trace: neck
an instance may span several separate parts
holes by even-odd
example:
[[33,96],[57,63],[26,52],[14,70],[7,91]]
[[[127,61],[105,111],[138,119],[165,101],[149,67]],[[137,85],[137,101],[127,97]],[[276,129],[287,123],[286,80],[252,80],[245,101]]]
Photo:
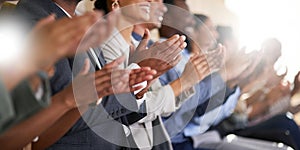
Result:
[[173,36],[174,34],[178,34],[179,32],[176,30],[167,26],[164,26],[164,25],[159,29],[160,37],[169,38]]
[[72,0],[68,1],[64,0],[52,0],[59,5],[61,7],[67,12],[71,15],[73,15],[75,12],[75,8],[76,10],[77,5],[79,2],[79,0]]
[[121,33],[123,37],[130,46],[131,43],[131,35],[133,31],[133,26],[130,22],[126,21],[123,17],[119,17],[119,22],[117,23],[117,27],[120,32]]
[[129,28],[122,29],[120,32],[124,38],[126,42],[130,45],[131,43],[131,35],[133,31],[133,27],[127,27]]
[[145,32],[146,27],[142,24],[139,24],[134,26],[133,32],[137,33],[139,35],[143,36]]

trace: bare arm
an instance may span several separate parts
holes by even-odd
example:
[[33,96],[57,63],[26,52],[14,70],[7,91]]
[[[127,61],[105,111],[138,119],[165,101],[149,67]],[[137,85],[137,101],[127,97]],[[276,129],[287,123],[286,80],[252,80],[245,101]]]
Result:
[[70,110],[70,106],[69,108],[64,102],[60,100],[62,95],[61,94],[57,94],[57,95],[53,97],[53,101],[51,105],[47,108],[41,111],[37,114],[26,120],[16,125],[7,131],[2,135],[0,137],[0,144],[3,149],[16,149],[24,147],[27,144],[31,142],[34,138],[38,136],[42,133],[52,125],[62,116],[68,111]]
[[57,141],[73,126],[80,117],[81,116],[80,113],[76,107],[75,109],[73,109],[64,114],[58,121],[44,132],[39,136],[39,140],[36,142],[32,143],[32,149],[35,150],[44,149],[55,143]]

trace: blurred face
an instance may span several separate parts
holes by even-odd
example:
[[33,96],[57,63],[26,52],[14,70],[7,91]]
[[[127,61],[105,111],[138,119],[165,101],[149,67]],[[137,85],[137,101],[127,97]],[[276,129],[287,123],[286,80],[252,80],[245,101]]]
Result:
[[149,21],[150,17],[150,14],[151,6],[150,2],[152,2],[152,0],[119,0],[119,5],[122,9],[121,11],[124,16],[132,22],[138,22],[145,21]]
[[274,40],[269,40],[264,42],[262,47],[263,51],[263,57],[267,63],[270,63],[268,64],[273,65],[281,55],[281,44],[278,42]]
[[165,14],[164,19],[164,25],[169,26],[177,30],[181,34],[188,34],[188,36],[194,32],[193,29],[195,22],[193,16],[189,11],[189,9],[185,1],[183,0],[175,0],[174,3],[175,6],[171,5],[168,5],[168,12]]
[[214,25],[210,19],[207,19],[204,23],[204,24],[199,27],[196,31],[198,33],[197,38],[198,43],[201,49],[205,51],[209,50],[214,46],[215,42],[218,37],[218,34],[214,26]]
[[151,29],[156,28],[160,28],[162,24],[164,13],[168,12],[167,11],[167,7],[163,4],[163,0],[153,0],[153,3],[151,3],[150,18],[149,22],[152,22],[150,23],[148,28]]
[[173,14],[175,19],[176,21],[177,19],[177,24],[179,25],[179,29],[180,29],[189,34],[192,34],[194,32],[193,28],[195,24],[195,22],[193,17],[194,16],[189,13],[190,11],[188,6],[184,0],[177,0],[173,1],[175,2],[174,4],[179,7],[187,11],[183,13],[175,13]]
[[0,6],[6,1],[18,1],[16,0],[0,0]]

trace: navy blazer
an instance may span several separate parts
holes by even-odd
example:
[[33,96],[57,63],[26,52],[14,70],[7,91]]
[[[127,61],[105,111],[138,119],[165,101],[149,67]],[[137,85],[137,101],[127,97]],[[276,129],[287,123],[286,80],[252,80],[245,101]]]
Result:
[[[128,147],[135,145],[131,138],[126,137],[121,123],[125,125],[130,125],[143,118],[147,114],[141,113],[137,113],[138,109],[135,97],[130,93],[125,94],[111,95],[103,98],[101,105],[89,108],[89,110],[85,113],[82,116],[63,138],[58,141],[52,148],[59,149],[76,149],[73,145],[80,145],[78,149],[84,149],[97,148],[97,144],[100,148],[113,149],[117,146],[108,142],[119,143],[122,146]],[[67,17],[65,13],[51,0],[20,0],[16,8],[16,12],[24,17],[29,24],[33,26],[39,20],[53,13],[59,18]],[[59,92],[72,82],[72,77],[74,76],[72,68],[74,59],[66,58],[60,60],[55,64],[56,70],[55,74],[50,81],[53,95]],[[100,49],[96,49],[100,63],[103,67],[105,65],[105,61]],[[92,134],[92,130],[103,137],[96,136],[96,134]],[[109,142],[102,140],[105,139],[109,141]],[[113,120],[119,121],[117,123]],[[81,59],[83,64],[83,59]]]

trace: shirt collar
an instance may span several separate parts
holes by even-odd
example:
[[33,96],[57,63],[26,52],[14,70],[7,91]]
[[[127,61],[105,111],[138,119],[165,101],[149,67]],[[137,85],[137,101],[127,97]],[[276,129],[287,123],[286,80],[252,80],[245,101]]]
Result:
[[132,37],[137,41],[141,41],[142,40],[142,36],[134,32],[132,32]]
[[62,8],[59,4],[55,3],[69,18],[73,18],[72,17],[66,10]]

